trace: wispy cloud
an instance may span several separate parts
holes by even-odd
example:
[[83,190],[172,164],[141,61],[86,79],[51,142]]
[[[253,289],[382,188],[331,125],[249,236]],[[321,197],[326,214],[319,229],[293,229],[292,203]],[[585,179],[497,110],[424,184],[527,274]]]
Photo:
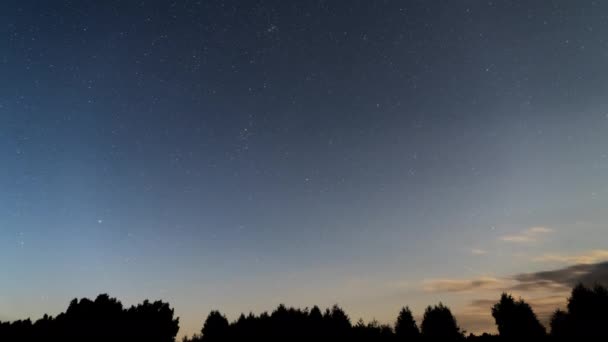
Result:
[[490,289],[496,289],[501,287],[503,283],[500,279],[489,277],[481,277],[474,279],[438,279],[425,281],[423,287],[426,292],[464,292],[473,290]]
[[476,255],[483,255],[487,254],[487,251],[486,250],[478,249],[471,249],[470,252],[471,254]]
[[532,227],[517,234],[507,235],[500,236],[500,240],[507,242],[516,243],[529,243],[537,241],[541,237],[554,232],[554,230],[550,228],[544,227]]
[[[580,282],[588,286],[596,284],[608,285],[608,262],[593,264],[580,264],[560,269],[515,275],[510,277],[514,282],[511,286],[505,287],[502,291],[524,296],[526,301],[532,306],[539,318],[544,324],[548,324],[551,316],[555,309],[564,307],[572,287]],[[491,299],[476,299],[463,311],[465,321],[469,315],[472,321],[476,318],[481,322],[485,322],[482,316],[490,317],[489,312],[493,304],[497,302],[497,298]],[[480,326],[479,331],[493,327],[488,323],[486,327]],[[474,326],[472,330],[476,330],[479,328]]]
[[[475,333],[485,331],[490,332],[495,331],[495,325],[490,313],[492,305],[496,303],[501,292],[511,293],[515,296],[522,296],[533,308],[542,322],[547,324],[554,309],[565,307],[570,292],[573,286],[580,283],[590,286],[597,284],[608,286],[608,262],[589,264],[581,264],[550,270],[518,274],[497,278],[488,276],[484,277],[464,279],[444,279],[428,280],[423,283],[423,291],[433,293],[456,293],[460,296],[466,293],[473,294],[470,304],[455,311],[460,324],[469,331]],[[593,251],[585,255],[603,255]]]
[[521,283],[529,284],[531,286],[536,285],[545,287],[549,283],[570,287],[580,283],[591,285],[599,284],[608,285],[608,262],[592,264],[579,264],[572,266],[555,270],[530,273],[521,274],[514,276],[514,279]]
[[583,254],[573,255],[551,254],[546,254],[535,258],[532,260],[539,262],[557,262],[569,264],[589,264],[596,263],[608,260],[608,250],[593,250]]
[[566,291],[578,283],[582,283],[590,285],[599,284],[608,284],[608,262],[603,263],[589,264],[579,264],[572,266],[553,270],[528,273],[523,273],[501,278],[489,277],[484,277],[464,279],[437,279],[427,280],[423,282],[423,288],[424,292],[441,293],[492,290],[508,292],[547,292],[554,293]]

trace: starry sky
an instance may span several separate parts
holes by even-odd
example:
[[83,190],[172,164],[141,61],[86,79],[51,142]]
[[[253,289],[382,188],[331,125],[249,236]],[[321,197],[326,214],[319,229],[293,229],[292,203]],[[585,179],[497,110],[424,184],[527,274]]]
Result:
[[220,309],[233,319],[241,312],[270,310],[280,303],[298,306],[341,304],[354,320],[360,317],[392,323],[402,305],[409,305],[419,316],[426,305],[442,301],[451,307],[465,330],[493,330],[488,302],[506,287],[531,300],[536,310],[551,310],[565,299],[562,289],[525,286],[526,274],[607,260],[608,182],[608,1],[202,1],[8,1],[0,4],[0,321],[64,311],[71,298],[108,293],[131,305],[146,298],[169,300],[180,319],[180,335],[197,332],[210,309]]

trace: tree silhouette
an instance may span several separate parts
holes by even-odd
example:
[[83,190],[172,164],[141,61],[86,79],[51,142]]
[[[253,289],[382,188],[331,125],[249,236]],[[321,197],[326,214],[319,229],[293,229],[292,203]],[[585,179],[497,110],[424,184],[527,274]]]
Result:
[[168,304],[160,301],[156,301],[152,303],[146,300],[141,304],[129,308],[126,313],[127,316],[126,321],[129,325],[124,329],[129,332],[130,337],[152,342],[173,341],[179,329],[179,319],[173,318],[174,314],[174,310],[170,308]]
[[608,291],[606,287],[597,285],[593,288],[586,287],[582,284],[579,284],[572,289],[571,297],[568,300],[567,311],[558,310],[553,315],[551,322],[551,335],[558,338],[608,338]]
[[225,339],[228,334],[229,324],[227,318],[218,311],[211,311],[207,317],[201,331],[202,335],[202,340],[211,342],[220,341],[223,339]]
[[329,309],[325,312],[324,317],[326,324],[327,330],[327,334],[331,337],[347,337],[351,326],[350,320],[348,316],[338,305],[334,305],[329,311]]
[[30,320],[20,321],[9,323],[0,323],[0,341],[21,342],[60,341],[64,342],[89,341],[93,342],[110,341],[134,341],[173,342],[178,331],[178,319],[173,317],[173,311],[168,304],[159,301],[152,303],[145,301],[141,304],[125,310],[120,302],[106,294],[101,294],[93,301],[86,298],[72,300],[64,313],[60,313],[56,318],[45,315],[33,324]]
[[517,338],[529,338],[536,339],[546,335],[546,331],[539,321],[529,304],[520,299],[516,301],[510,294],[503,293],[499,302],[494,305],[492,309],[492,315],[495,320],[500,336],[510,339]]
[[322,313],[319,307],[315,305],[309,312],[308,321],[309,321],[308,328],[310,332],[311,338],[318,339],[322,338],[322,333],[324,322]]
[[352,327],[351,339],[359,341],[392,341],[394,336],[393,331],[390,326],[386,325],[379,324],[376,320],[373,320],[367,324],[361,319]]
[[117,340],[124,339],[125,335],[129,336],[133,334],[133,330],[128,330],[126,324],[122,304],[117,300],[108,296],[107,294],[100,294],[94,301],[84,298],[79,301],[76,299],[72,300],[65,313],[59,314],[56,319],[57,321],[59,338],[64,341],[98,341]]
[[419,339],[420,333],[417,326],[409,307],[404,307],[400,311],[395,324],[395,335],[399,341],[411,341]]
[[571,327],[569,327],[569,323],[568,312],[559,309],[554,312],[551,318],[550,324],[551,330],[551,336],[558,338],[562,337],[566,337],[570,335]]
[[423,320],[421,324],[421,333],[424,338],[432,340],[438,339],[450,341],[462,340],[464,337],[456,321],[449,308],[441,303],[435,306],[428,306],[424,314]]
[[[337,304],[323,312],[319,307],[301,309],[280,305],[270,314],[265,312],[257,316],[252,313],[240,315],[238,319],[231,322],[218,311],[211,311],[205,321],[199,335],[183,339],[184,342],[229,341],[315,341],[326,340],[378,342],[424,340],[461,341],[465,338],[449,308],[440,303],[435,306],[427,306],[419,331],[411,311],[406,306],[400,310],[393,329],[374,320],[366,324],[362,319],[353,326],[348,316]],[[179,319],[174,317],[174,312],[168,303],[146,300],[127,309],[115,298],[102,293],[94,301],[86,298],[72,300],[65,312],[53,317],[46,315],[34,322],[28,319],[11,322],[0,322],[0,341],[17,342],[42,342],[51,341],[74,342],[79,341],[96,342],[119,341],[174,342],[179,326]],[[608,290],[603,286],[587,287],[578,284],[572,291],[566,311],[556,310],[551,319],[551,338],[555,340],[608,340]],[[521,299],[516,300],[510,295],[503,293],[499,302],[494,305],[491,312],[497,324],[500,335],[470,335],[465,339],[469,341],[516,340],[542,340],[546,333],[530,306]]]

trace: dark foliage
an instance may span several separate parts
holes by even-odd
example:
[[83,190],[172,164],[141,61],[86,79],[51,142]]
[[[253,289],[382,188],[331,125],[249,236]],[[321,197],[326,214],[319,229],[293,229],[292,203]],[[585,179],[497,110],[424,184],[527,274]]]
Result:
[[[199,334],[182,340],[185,342],[250,341],[316,341],[329,340],[362,341],[466,341],[530,340],[537,341],[549,339],[558,340],[608,340],[608,290],[601,286],[590,288],[578,284],[572,291],[566,311],[558,310],[553,314],[551,321],[551,334],[547,335],[531,307],[521,299],[517,300],[505,293],[491,310],[499,331],[498,335],[483,334],[478,336],[471,334],[466,338],[449,308],[441,303],[426,308],[419,330],[413,315],[408,307],[404,307],[399,313],[393,329],[374,320],[366,324],[362,319],[352,326],[349,316],[337,305],[323,311],[317,307],[301,309],[280,305],[270,313],[242,315],[232,323],[218,311],[210,311]],[[0,322],[0,341],[20,342],[49,341],[75,342],[128,341],[173,342],[179,328],[178,320],[168,304],[160,301],[152,302],[147,301],[127,309],[116,299],[102,293],[93,301],[85,298],[72,300],[65,312],[53,317],[46,315],[33,323],[30,319],[9,322]]]
[[408,307],[403,307],[400,312],[395,323],[395,335],[399,341],[414,341],[419,340],[420,336],[420,332],[413,317],[412,313]]
[[218,311],[211,311],[206,320],[202,329],[201,334],[205,337],[204,341],[217,341],[221,339],[228,334],[229,323],[225,316],[224,316]]
[[567,311],[557,310],[552,317],[551,322],[551,334],[553,337],[570,339],[581,338],[600,338],[604,340],[608,339],[608,288],[598,285],[592,288],[579,284],[572,291],[571,296],[568,301]]
[[352,328],[351,336],[351,340],[366,341],[394,341],[394,335],[393,331],[390,326],[386,325],[382,325],[374,320],[367,324],[366,325],[361,318]]
[[421,326],[421,332],[424,339],[433,340],[439,339],[443,341],[459,341],[464,339],[464,336],[459,327],[455,318],[452,314],[450,309],[441,303],[435,306],[428,306],[425,312]]
[[[201,334],[185,341],[202,341],[251,340],[315,340],[328,337],[335,338],[351,338],[354,330],[349,318],[343,310],[336,305],[322,313],[320,309],[315,306],[311,310],[305,309],[303,310],[280,305],[270,314],[266,313],[256,316],[252,314],[246,315],[242,314],[236,321],[229,323],[219,311],[211,311],[204,323]],[[368,329],[366,330],[379,330],[375,326]]]
[[80,300],[75,299],[71,301],[65,313],[61,313],[54,318],[46,315],[34,323],[29,320],[6,323],[0,323],[0,341],[22,342],[39,341],[53,341],[74,342],[88,341],[92,342],[113,341],[135,341],[168,342],[175,341],[175,337],[179,329],[178,319],[174,317],[174,313],[167,303],[159,301],[153,303],[146,301],[142,304],[125,309],[119,301],[102,293],[94,301],[84,298]]
[[529,305],[521,299],[516,301],[511,295],[503,293],[499,302],[492,307],[492,316],[494,317],[500,336],[509,339],[538,339],[546,336],[546,331]]

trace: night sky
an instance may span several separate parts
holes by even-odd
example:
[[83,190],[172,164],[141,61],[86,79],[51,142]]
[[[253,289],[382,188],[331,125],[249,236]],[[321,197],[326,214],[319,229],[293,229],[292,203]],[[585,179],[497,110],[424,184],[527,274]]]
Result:
[[[301,306],[341,304],[355,322],[360,317],[392,323],[402,305],[409,305],[419,316],[426,305],[442,301],[453,309],[462,327],[468,331],[493,330],[491,316],[480,300],[497,298],[503,283],[518,281],[516,275],[608,259],[608,13],[606,1],[208,1],[1,1],[0,14],[0,321],[60,313],[72,298],[107,293],[130,305],[146,298],[170,301],[180,319],[180,335],[197,332],[210,309],[219,309],[234,320],[240,312],[271,310],[280,303]],[[531,299],[534,309],[566,299],[546,289],[515,293]]]

